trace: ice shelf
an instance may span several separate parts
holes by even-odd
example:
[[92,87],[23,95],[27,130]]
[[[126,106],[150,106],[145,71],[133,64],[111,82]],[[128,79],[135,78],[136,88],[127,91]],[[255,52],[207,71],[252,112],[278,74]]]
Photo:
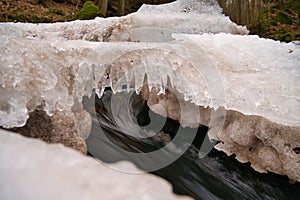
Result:
[[300,118],[300,83],[299,74],[300,50],[299,46],[292,43],[287,44],[260,38],[256,36],[240,36],[220,33],[220,34],[186,35],[173,35],[174,40],[167,43],[132,43],[128,42],[112,43],[98,43],[79,40],[63,41],[54,41],[35,39],[2,37],[1,50],[1,95],[1,116],[0,125],[7,128],[25,125],[29,113],[44,103],[44,109],[50,116],[57,110],[61,111],[70,109],[76,101],[81,102],[83,95],[89,95],[95,87],[100,97],[105,86],[111,86],[114,92],[120,91],[125,85],[139,91],[145,83],[145,74],[148,86],[161,88],[160,92],[170,85],[183,95],[183,99],[199,106],[214,108],[224,107],[228,110],[235,110],[248,115],[256,115],[261,116],[273,122],[293,126],[299,126]]

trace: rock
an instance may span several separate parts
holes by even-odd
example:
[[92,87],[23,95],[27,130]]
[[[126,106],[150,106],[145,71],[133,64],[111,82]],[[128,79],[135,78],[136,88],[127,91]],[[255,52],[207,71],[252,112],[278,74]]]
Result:
[[45,111],[37,110],[29,114],[30,116],[25,126],[18,128],[13,128],[12,130],[26,136],[34,138],[38,138],[49,143],[61,143],[68,147],[71,147],[83,153],[83,154],[87,154],[87,149],[85,141],[90,131],[91,127],[91,117],[86,111],[82,110],[81,113],[75,112],[76,113],[68,112],[62,112],[58,111],[51,117],[47,115]]
[[242,162],[250,162],[252,167],[259,172],[266,172],[268,171],[283,175],[287,175],[291,180],[300,181],[300,155],[292,150],[300,145],[300,127],[286,126],[278,124],[257,116],[247,116],[235,111],[228,111],[226,114],[226,121],[220,139],[222,142],[214,147],[225,152],[229,155],[235,154],[237,159]]
[[[171,185],[162,179],[150,174],[129,174],[124,172],[116,171],[113,166],[102,164],[92,158],[84,156],[73,150],[65,147],[59,144],[50,145],[38,140],[23,137],[19,135],[2,130],[0,130],[0,160],[1,164],[0,169],[0,199],[22,199],[26,200],[45,199],[62,199],[66,200],[70,199],[123,199],[127,200],[136,199],[192,199],[184,196],[178,196],[172,193]],[[124,161],[118,164],[130,167],[134,167],[129,163]]]

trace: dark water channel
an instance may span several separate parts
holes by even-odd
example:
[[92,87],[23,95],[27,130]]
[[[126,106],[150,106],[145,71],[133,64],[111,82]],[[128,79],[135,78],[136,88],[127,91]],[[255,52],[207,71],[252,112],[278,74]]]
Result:
[[[132,162],[141,169],[146,169],[151,165],[161,162],[160,158],[152,157],[145,159],[141,159],[123,152],[133,152],[141,155],[163,148],[175,137],[179,129],[187,134],[191,131],[196,131],[197,135],[187,151],[178,159],[167,166],[161,169],[151,172],[156,175],[162,177],[170,182],[173,186],[173,191],[178,194],[182,194],[191,196],[196,199],[281,199],[291,199],[295,200],[300,198],[300,184],[289,184],[288,179],[284,177],[273,174],[261,174],[253,170],[249,164],[241,164],[232,157],[228,157],[223,153],[213,149],[206,157],[202,159],[198,157],[198,150],[204,138],[207,131],[207,127],[200,127],[197,129],[183,128],[176,122],[170,119],[166,119],[150,111],[145,101],[139,96],[135,94],[119,93],[114,97],[111,91],[107,90],[101,99],[93,96],[89,99],[85,98],[84,103],[88,111],[92,113],[93,117],[93,129],[87,141],[88,148],[91,155],[107,163],[113,163],[122,160],[127,160]],[[129,133],[132,127],[137,125],[142,127],[146,134],[155,131],[156,135],[142,139],[134,137],[132,133]],[[161,157],[166,156],[168,157],[179,152],[171,148],[160,152]],[[155,130],[155,126],[146,126],[154,122],[164,122],[163,127],[159,130]],[[130,109],[126,109],[127,104],[123,102],[129,97]],[[135,119],[129,123],[125,114]],[[92,112],[92,108],[95,102],[97,113]],[[123,110],[130,110],[129,114]],[[183,134],[181,140],[185,139]],[[136,121],[135,125],[131,124]]]

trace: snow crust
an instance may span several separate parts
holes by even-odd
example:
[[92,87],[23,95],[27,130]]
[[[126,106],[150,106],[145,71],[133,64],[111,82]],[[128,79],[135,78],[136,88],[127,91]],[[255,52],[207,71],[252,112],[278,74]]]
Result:
[[234,23],[226,16],[222,14],[222,10],[218,4],[216,0],[201,0],[203,1],[195,0],[178,0],[169,4],[157,5],[143,5],[139,10],[133,18],[134,22],[140,27],[158,27],[171,29],[175,33],[201,34],[202,33],[218,33],[222,32],[227,33],[246,34],[250,32],[244,27],[238,26]]
[[235,110],[241,112],[246,115],[258,115],[280,124],[300,126],[300,46],[293,43],[281,43],[277,41],[262,39],[257,36],[235,36],[228,34],[221,34],[213,35],[205,34],[199,37],[194,35],[185,36],[190,38],[205,50],[206,55],[210,57],[220,73],[226,96],[226,103],[225,108],[228,110]]

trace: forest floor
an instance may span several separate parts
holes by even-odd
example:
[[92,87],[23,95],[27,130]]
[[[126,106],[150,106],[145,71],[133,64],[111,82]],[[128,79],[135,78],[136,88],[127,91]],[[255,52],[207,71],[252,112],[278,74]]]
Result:
[[79,9],[79,5],[77,6],[71,2],[63,2],[61,3],[53,1],[44,1],[46,2],[41,4],[39,0],[24,0],[20,1],[12,0],[0,0],[0,21],[5,22],[21,22],[42,23],[51,22],[66,21],[70,21],[75,19],[75,15]]
[[[76,20],[76,14],[83,6],[85,1],[81,0],[23,0],[19,1],[15,0],[0,0],[0,22],[20,22],[41,23],[45,23],[60,22],[71,21]],[[108,5],[108,9],[107,16],[109,17],[117,15],[117,9],[118,0],[110,0],[110,4]],[[137,10],[142,4],[136,3],[129,3],[132,1],[128,1],[125,8],[125,14],[131,13]],[[96,4],[96,0],[90,0],[95,4]]]

